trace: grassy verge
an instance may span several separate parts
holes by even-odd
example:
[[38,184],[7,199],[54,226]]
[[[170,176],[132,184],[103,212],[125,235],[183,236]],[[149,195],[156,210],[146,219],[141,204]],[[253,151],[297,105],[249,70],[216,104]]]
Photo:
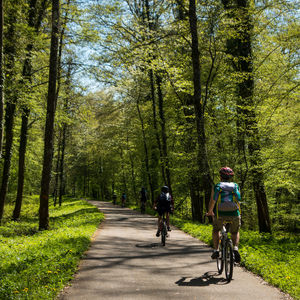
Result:
[[[261,276],[264,280],[273,285],[280,288],[284,292],[288,293],[295,299],[300,299],[300,255],[299,250],[300,240],[299,235],[294,235],[274,233],[273,235],[267,234],[261,234],[257,232],[241,230],[239,235],[241,235],[239,248],[241,255],[241,265],[256,274]],[[212,226],[198,223],[172,216],[171,223],[182,230],[196,238],[212,246],[212,240],[211,236],[212,230]],[[152,210],[147,207],[147,214],[155,214]],[[140,207],[132,206],[133,209],[139,210]]]
[[[0,299],[54,299],[59,292],[67,283],[75,272],[81,257],[90,244],[91,238],[97,227],[100,221],[104,220],[104,215],[98,211],[96,207],[89,205],[86,201],[77,199],[70,199],[66,200],[61,207],[50,207],[50,230],[46,231],[38,231],[38,197],[30,197],[23,206],[23,216],[20,222],[7,222],[0,227]],[[6,215],[11,214],[11,209],[8,205],[6,208]]]

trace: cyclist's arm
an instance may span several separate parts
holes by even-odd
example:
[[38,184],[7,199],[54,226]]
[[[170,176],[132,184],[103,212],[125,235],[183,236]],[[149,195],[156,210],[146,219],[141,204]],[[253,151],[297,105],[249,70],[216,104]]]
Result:
[[235,195],[235,196],[238,202],[239,201],[240,202],[241,201],[241,197],[240,190],[239,186],[236,184],[236,187],[234,191]]
[[170,194],[171,199],[171,203],[170,206],[172,213],[174,210],[174,201],[172,196]]
[[153,209],[157,210],[155,209],[157,209],[158,198],[156,198],[155,200],[154,198]]
[[213,210],[216,202],[214,199],[214,190],[212,187],[210,202],[209,201],[209,206],[208,211],[206,215],[209,216],[214,216]]
[[175,207],[174,206],[174,201],[172,195],[170,195],[171,199],[171,206]]

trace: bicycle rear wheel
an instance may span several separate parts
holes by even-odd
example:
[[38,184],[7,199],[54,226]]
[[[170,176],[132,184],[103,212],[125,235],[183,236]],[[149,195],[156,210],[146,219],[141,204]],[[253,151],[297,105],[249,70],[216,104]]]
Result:
[[161,240],[162,246],[165,246],[167,233],[167,228],[166,223],[167,222],[163,221],[162,228],[161,236]]
[[230,282],[232,278],[233,272],[234,259],[233,258],[233,247],[232,242],[231,240],[227,240],[225,244],[225,273],[227,281]]
[[217,259],[217,266],[218,272],[220,275],[223,271],[224,265],[223,255],[224,257],[223,252],[223,250],[222,243],[220,243],[219,248],[219,257]]

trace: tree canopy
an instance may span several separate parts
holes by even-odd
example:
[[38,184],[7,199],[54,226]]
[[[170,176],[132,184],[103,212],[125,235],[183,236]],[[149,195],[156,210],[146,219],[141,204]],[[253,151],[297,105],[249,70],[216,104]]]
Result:
[[[3,133],[4,141],[1,161],[0,219],[11,217],[5,215],[5,201],[16,201],[15,220],[22,214],[22,194],[41,193],[41,197],[60,205],[64,195],[72,194],[93,197],[100,200],[111,200],[114,193],[120,198],[124,191],[131,203],[138,203],[140,187],[146,187],[152,203],[162,185],[168,185],[174,197],[176,213],[201,222],[207,207],[212,187],[219,179],[219,168],[229,165],[235,172],[234,180],[241,188],[244,227],[270,232],[274,230],[299,231],[299,107],[299,4],[295,1],[216,0],[212,1],[176,0],[71,1],[67,0],[8,0],[3,3],[3,26],[0,31],[0,99],[4,99]],[[43,183],[50,186],[41,192],[42,169],[46,162],[50,177]],[[46,125],[50,114],[46,104],[50,97],[54,105],[53,126]],[[41,203],[46,211],[39,218],[46,221],[48,201]],[[41,229],[47,229],[48,224],[42,222]],[[60,20],[54,18],[57,12]]]

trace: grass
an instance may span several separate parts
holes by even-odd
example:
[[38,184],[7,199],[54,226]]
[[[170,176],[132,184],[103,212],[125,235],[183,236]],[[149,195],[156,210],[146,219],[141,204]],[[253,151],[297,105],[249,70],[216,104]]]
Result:
[[[54,299],[62,288],[66,285],[76,271],[80,258],[82,258],[84,251],[89,247],[92,236],[100,222],[104,219],[104,215],[95,207],[83,200],[75,199],[71,199],[65,200],[61,207],[50,207],[50,230],[44,231],[38,231],[38,197],[29,197],[23,207],[23,212],[21,221],[17,222],[7,221],[0,228],[0,299]],[[5,207],[6,216],[11,215],[12,207]]]
[[[279,288],[284,292],[289,294],[295,299],[300,299],[300,255],[299,251],[300,241],[299,235],[293,235],[285,233],[261,234],[255,231],[247,231],[240,229],[240,239],[239,250],[241,254],[241,265],[247,269],[260,276],[267,282]],[[186,220],[176,216],[171,216],[170,220],[173,225],[209,245],[212,246],[212,226],[209,224],[201,224],[190,220]],[[147,207],[147,213],[153,215],[154,211]],[[131,206],[132,209],[140,210],[138,206]]]

